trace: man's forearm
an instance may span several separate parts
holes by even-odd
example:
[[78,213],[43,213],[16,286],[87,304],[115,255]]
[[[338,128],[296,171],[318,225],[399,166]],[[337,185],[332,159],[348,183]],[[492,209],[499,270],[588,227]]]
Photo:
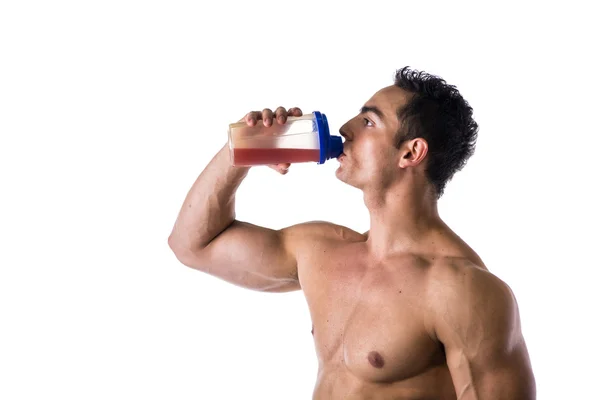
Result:
[[186,196],[170,236],[169,243],[172,247],[191,249],[200,249],[204,247],[231,224],[235,218],[235,192],[248,173],[249,167],[231,167],[228,146],[226,145],[217,153],[196,180]]

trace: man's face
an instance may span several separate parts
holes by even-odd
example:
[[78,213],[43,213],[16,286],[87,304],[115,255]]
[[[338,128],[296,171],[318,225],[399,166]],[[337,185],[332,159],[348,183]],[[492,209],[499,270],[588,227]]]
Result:
[[340,129],[340,133],[345,137],[344,154],[339,159],[340,165],[336,172],[338,179],[362,190],[372,187],[377,189],[387,187],[397,176],[399,169],[400,152],[393,144],[400,125],[397,116],[397,110],[408,102],[408,94],[396,86],[389,86],[378,91],[365,104],[357,115],[345,123]]

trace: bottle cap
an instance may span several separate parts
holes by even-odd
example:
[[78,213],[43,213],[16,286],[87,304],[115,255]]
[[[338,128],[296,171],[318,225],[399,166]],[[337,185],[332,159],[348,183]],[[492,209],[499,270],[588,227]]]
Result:
[[326,115],[320,112],[316,111],[312,113],[315,117],[315,121],[316,129],[319,135],[320,158],[318,164],[322,164],[329,159],[338,157],[343,151],[343,145],[341,136],[330,135],[329,127]]

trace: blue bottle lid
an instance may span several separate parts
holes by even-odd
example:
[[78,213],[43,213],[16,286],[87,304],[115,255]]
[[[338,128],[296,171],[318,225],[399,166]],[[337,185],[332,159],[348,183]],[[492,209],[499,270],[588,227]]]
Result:
[[338,157],[343,151],[343,145],[341,136],[330,135],[329,127],[326,115],[318,111],[314,111],[313,114],[315,117],[316,128],[319,135],[320,159],[318,164],[322,164],[329,159]]

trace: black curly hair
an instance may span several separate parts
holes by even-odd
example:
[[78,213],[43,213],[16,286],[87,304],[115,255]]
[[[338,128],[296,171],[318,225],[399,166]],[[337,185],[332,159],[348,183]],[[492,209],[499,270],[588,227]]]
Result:
[[461,170],[474,152],[479,128],[477,123],[473,119],[473,112],[472,108],[455,87],[446,83],[443,78],[420,71],[416,71],[408,66],[396,71],[394,85],[413,94],[409,102],[397,111],[400,127],[395,144],[398,149],[404,142],[419,137],[425,139],[428,144],[428,158],[426,172],[428,178],[435,188],[438,200],[443,194],[447,183],[456,172]]

